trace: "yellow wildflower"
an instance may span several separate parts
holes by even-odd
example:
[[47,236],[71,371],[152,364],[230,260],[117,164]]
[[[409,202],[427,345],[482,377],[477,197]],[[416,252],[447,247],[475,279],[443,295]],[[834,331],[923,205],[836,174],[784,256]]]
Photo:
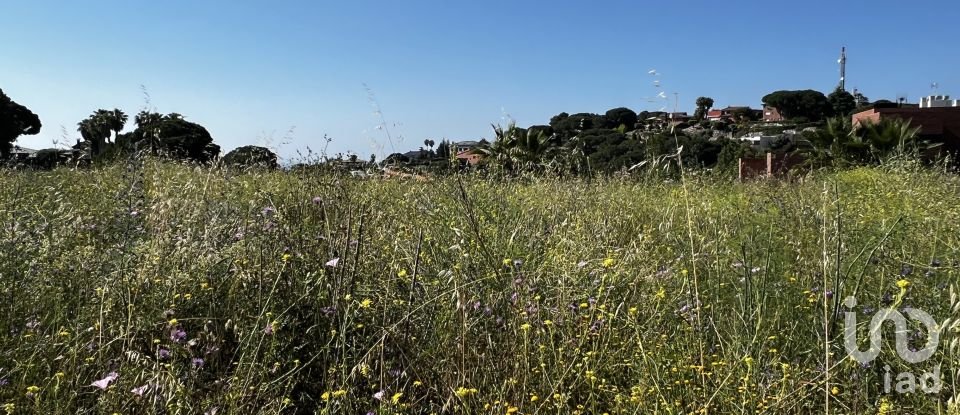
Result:
[[288,253],[284,253],[281,258],[283,262],[288,262],[292,257],[292,255]]
[[464,398],[468,396],[475,395],[479,392],[476,388],[471,388],[459,387],[455,392],[456,395],[461,398]]
[[878,408],[877,415],[888,415],[893,413],[894,407],[892,403],[886,398],[882,398]]
[[365,299],[360,302],[360,307],[363,308],[368,308],[372,305],[373,301],[369,299]]
[[605,258],[602,262],[602,266],[606,268],[609,268],[615,265],[616,261],[615,259],[608,257],[609,258]]
[[905,279],[901,279],[896,282],[897,287],[898,287],[902,289],[906,289],[911,283],[909,280]]
[[397,392],[391,397],[391,401],[394,405],[399,404],[400,400],[403,395],[403,393],[401,392]]

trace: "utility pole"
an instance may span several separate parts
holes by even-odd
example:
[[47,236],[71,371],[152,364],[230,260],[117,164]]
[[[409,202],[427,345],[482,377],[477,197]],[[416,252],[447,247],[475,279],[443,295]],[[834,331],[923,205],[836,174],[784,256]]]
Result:
[[839,86],[841,90],[845,91],[845,70],[846,60],[845,47],[842,47],[841,52],[840,58],[839,58],[838,62],[840,66],[840,81]]

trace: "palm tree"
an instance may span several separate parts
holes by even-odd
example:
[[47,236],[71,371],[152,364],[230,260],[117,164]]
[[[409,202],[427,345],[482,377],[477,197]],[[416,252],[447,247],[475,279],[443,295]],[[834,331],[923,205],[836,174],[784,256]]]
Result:
[[551,142],[551,137],[539,130],[531,131],[516,127],[513,122],[505,128],[497,125],[492,125],[496,138],[493,142],[482,145],[475,150],[493,160],[508,170],[538,170],[552,166],[559,148]]
[[106,123],[113,132],[114,134],[114,143],[128,120],[128,116],[121,110],[115,108],[114,110],[106,112],[104,115]]
[[908,145],[915,143],[921,127],[911,127],[911,120],[907,120],[895,118],[893,119],[883,119],[879,122],[875,123],[869,122],[861,123],[858,132],[865,142],[869,143],[872,149],[881,153],[886,153],[895,149],[903,149]]
[[162,115],[158,113],[150,112],[146,111],[142,111],[134,117],[134,121],[138,128],[142,128],[148,125],[157,123],[162,120]]
[[91,157],[97,156],[104,150],[106,141],[105,140],[109,138],[111,133],[111,129],[107,119],[105,110],[98,110],[89,117],[78,123],[78,129],[83,139],[89,143],[90,147],[90,153]]

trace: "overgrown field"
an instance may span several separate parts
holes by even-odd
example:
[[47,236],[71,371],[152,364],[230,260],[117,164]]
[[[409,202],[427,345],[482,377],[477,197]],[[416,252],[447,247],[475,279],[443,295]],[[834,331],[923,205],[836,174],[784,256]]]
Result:
[[[945,413],[956,385],[952,330],[944,330],[933,358],[912,365],[897,356],[892,323],[883,330],[883,352],[866,365],[849,359],[843,343],[846,296],[856,296],[858,323],[864,327],[878,309],[916,307],[943,321],[951,316],[951,286],[960,274],[960,179],[928,170],[881,167],[820,174],[797,183],[763,182],[740,184],[693,176],[684,180],[533,180],[487,181],[477,178],[440,178],[427,182],[364,180],[305,173],[239,173],[151,162],[93,170],[0,174],[0,409],[13,413],[228,413],[426,414],[431,413],[603,414],[665,413]],[[932,372],[937,365],[944,382],[940,393],[896,393],[897,374]],[[909,318],[911,349],[924,347],[926,331]],[[884,393],[885,366],[892,374],[894,391]],[[867,331],[861,326],[860,349],[867,349]]]

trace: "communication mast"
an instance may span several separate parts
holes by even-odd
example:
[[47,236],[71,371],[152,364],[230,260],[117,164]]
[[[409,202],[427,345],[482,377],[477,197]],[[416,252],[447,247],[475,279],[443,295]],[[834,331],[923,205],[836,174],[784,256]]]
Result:
[[845,47],[842,47],[841,52],[840,58],[838,59],[838,63],[840,66],[840,81],[839,85],[840,89],[845,91],[845,74],[846,58]]

